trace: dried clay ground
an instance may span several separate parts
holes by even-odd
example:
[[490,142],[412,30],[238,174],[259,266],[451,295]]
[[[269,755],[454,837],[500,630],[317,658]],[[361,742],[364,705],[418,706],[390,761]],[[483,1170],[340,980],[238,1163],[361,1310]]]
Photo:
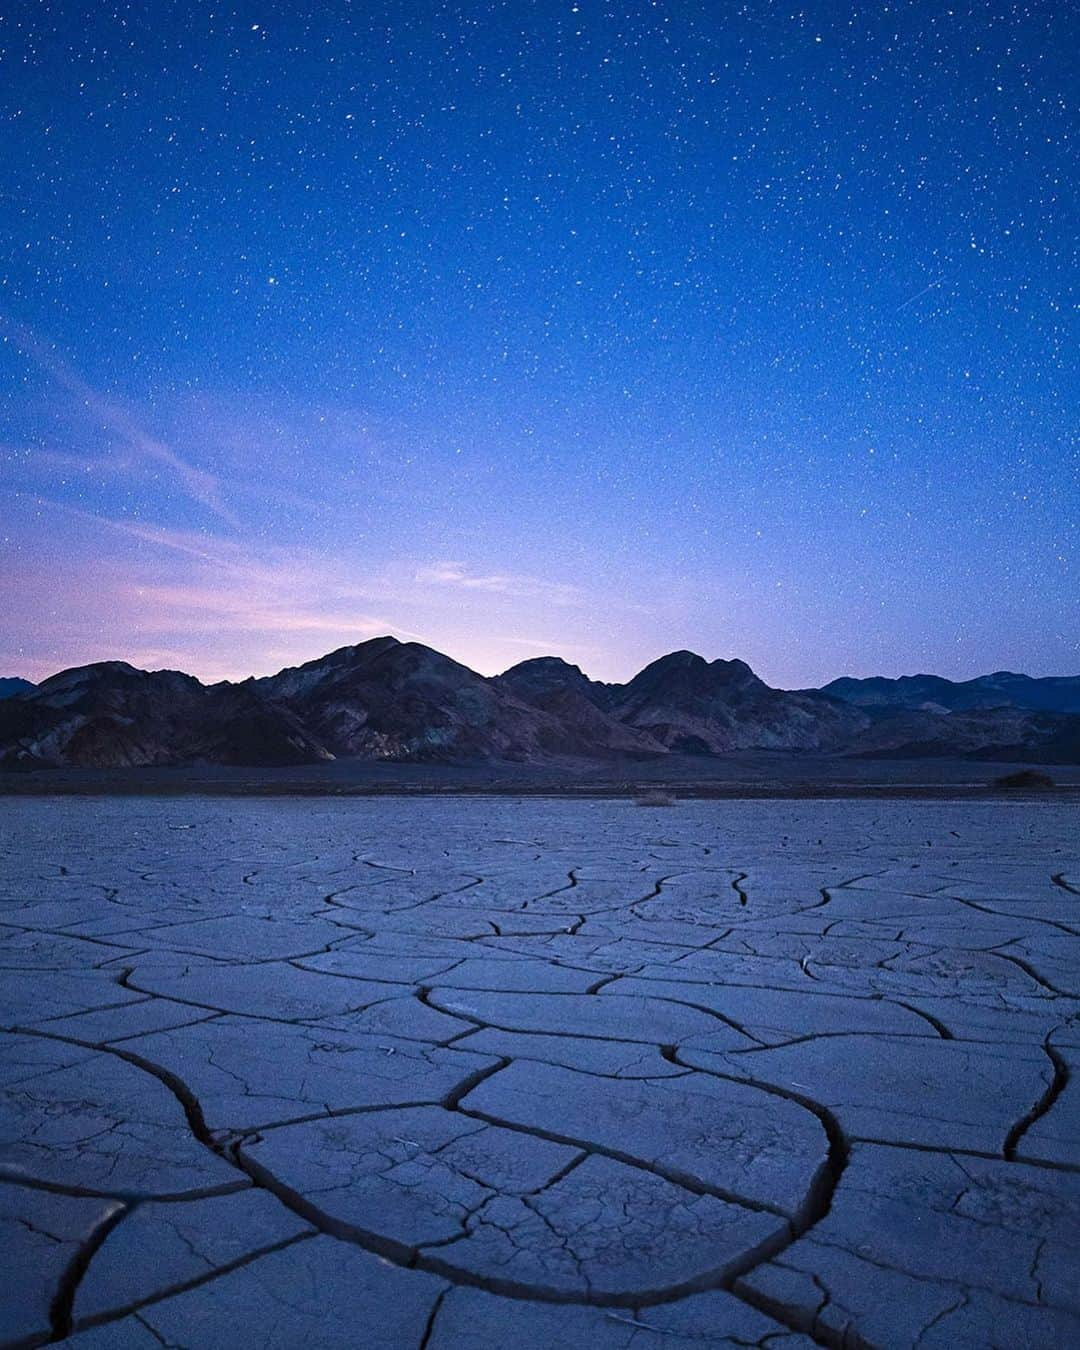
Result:
[[24,1346],[65,1339],[81,1350],[361,1348],[365,1350],[706,1350],[722,1346],[1061,1347],[1080,1344],[1080,949],[1080,813],[1072,801],[697,801],[657,807],[607,800],[70,798],[7,799],[0,824],[0,1241],[0,1343]]

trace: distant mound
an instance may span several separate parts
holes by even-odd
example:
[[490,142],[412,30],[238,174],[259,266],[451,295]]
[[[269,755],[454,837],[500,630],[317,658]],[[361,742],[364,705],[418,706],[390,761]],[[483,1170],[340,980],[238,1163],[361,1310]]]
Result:
[[1054,780],[1047,774],[1031,769],[1027,769],[998,777],[994,780],[992,786],[996,788],[1008,790],[1048,790],[1056,787]]
[[933,675],[906,676],[893,679],[878,677],[862,679],[842,677],[826,685],[821,692],[864,709],[889,707],[951,711],[1010,708],[1066,714],[1080,714],[1080,676],[1035,678],[1010,672],[998,672],[967,681],[955,682]]

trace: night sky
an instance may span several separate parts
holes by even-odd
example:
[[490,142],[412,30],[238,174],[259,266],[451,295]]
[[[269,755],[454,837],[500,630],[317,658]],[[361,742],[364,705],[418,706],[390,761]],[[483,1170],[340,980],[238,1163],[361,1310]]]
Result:
[[1080,23],[1063,4],[731,4],[688,0],[162,4],[21,3],[0,19],[0,671],[38,679],[62,666],[115,657],[215,678],[265,672],[383,632],[422,640],[488,673],[542,652],[565,656],[599,678],[621,678],[674,647],[748,660],[770,683],[800,687],[843,674],[1080,670],[1075,242],[1075,113]]

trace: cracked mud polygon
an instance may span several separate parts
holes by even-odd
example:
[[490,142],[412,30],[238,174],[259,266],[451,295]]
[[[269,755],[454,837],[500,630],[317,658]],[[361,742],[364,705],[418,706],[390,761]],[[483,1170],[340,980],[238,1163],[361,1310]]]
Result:
[[10,800],[4,803],[0,928],[0,1215],[6,1271],[0,1295],[0,1332],[7,1347],[65,1341],[82,1350],[255,1348],[700,1350],[732,1346],[1059,1347],[1080,1344],[1080,1095],[1072,1069],[1080,1058],[1080,855],[1074,806],[1049,802],[697,801],[662,809],[617,801],[384,799],[370,800]]

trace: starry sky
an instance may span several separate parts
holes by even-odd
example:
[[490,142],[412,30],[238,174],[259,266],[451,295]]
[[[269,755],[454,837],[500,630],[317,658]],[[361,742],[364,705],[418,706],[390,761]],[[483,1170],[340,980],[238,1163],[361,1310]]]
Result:
[[383,632],[424,641],[488,674],[543,652],[565,656],[598,678],[620,679],[674,647],[747,660],[770,683],[796,688],[845,674],[933,672],[962,678],[1000,668],[1063,674],[1080,670],[1075,238],[1077,11],[1057,3],[722,4],[712,0],[324,0],[320,3],[39,3],[9,8],[0,25],[0,674],[40,678],[64,666],[114,657],[216,679],[265,672]]

